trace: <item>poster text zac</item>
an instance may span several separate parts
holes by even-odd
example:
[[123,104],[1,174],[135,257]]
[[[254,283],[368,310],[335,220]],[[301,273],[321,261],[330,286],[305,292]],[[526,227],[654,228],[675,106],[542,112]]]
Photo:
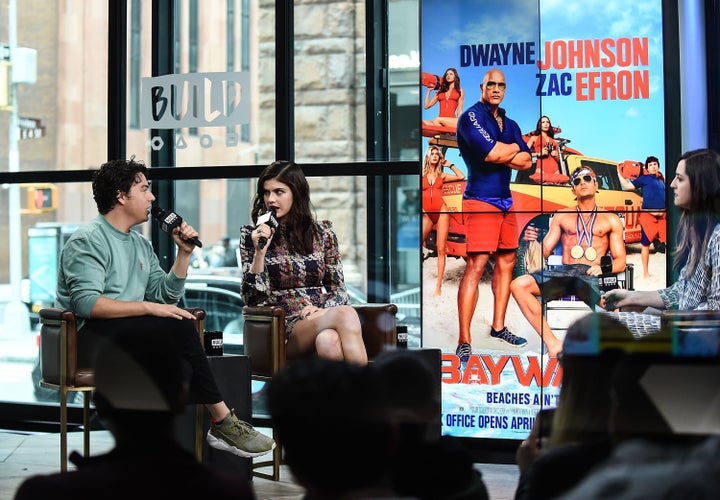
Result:
[[574,95],[577,101],[648,99],[650,94],[649,51],[647,37],[637,38],[614,38],[578,40],[557,40],[544,42],[544,61],[536,60],[536,43],[531,41],[508,43],[474,44],[459,45],[460,67],[535,64],[542,72],[537,74],[538,81],[536,95],[544,97]]

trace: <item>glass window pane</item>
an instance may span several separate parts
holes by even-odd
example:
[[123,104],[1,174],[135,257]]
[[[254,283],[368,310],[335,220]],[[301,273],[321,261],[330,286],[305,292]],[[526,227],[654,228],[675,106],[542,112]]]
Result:
[[420,101],[418,84],[420,76],[419,41],[419,8],[417,0],[389,0],[388,34],[389,56],[388,66],[389,100],[389,138],[390,160],[419,160],[420,142],[419,120],[420,116]]
[[[107,124],[108,10],[106,2],[91,0],[76,0],[72,2],[46,2],[39,0],[16,0],[3,3],[0,19],[0,39],[3,45],[0,63],[0,137],[0,172],[36,172],[60,170],[83,170],[95,166],[107,156]],[[68,225],[97,214],[87,185],[49,183],[40,177],[36,182],[6,185],[0,189],[0,231],[8,237],[0,249],[0,362],[0,400],[31,401],[44,396],[33,381],[37,376],[38,347],[35,328],[37,306],[49,303],[54,295],[57,251]]]
[[365,43],[365,12],[363,3],[341,2],[318,3],[296,3],[294,12],[295,26],[295,62],[294,66],[295,86],[295,154],[298,162],[346,162],[366,160]]
[[[275,99],[274,56],[274,3],[254,7],[249,0],[178,0],[175,15],[175,74],[152,80],[151,0],[135,0],[128,10],[130,84],[128,95],[129,113],[127,151],[148,159],[152,150],[174,148],[176,166],[209,166],[255,164],[274,161],[275,141],[274,103]],[[174,144],[169,144],[156,135],[151,137],[151,129],[171,129],[175,131]],[[142,118],[138,121],[133,118],[136,107]],[[143,15],[137,16],[132,9],[141,9]]]
[[[12,283],[0,285],[3,291],[0,313],[3,317],[0,326],[0,347],[3,378],[0,384],[0,400],[28,402],[39,401],[58,401],[57,392],[39,387],[39,337],[38,312],[41,308],[52,306],[54,301],[60,249],[84,218],[93,218],[97,212],[87,183],[36,183],[28,185],[14,185],[6,190],[19,189],[23,222],[22,237],[16,238],[20,243],[23,266],[19,294],[14,289]],[[74,210],[68,210],[68,200],[73,200]],[[15,298],[22,309],[18,311],[14,307]],[[2,270],[7,274],[8,267],[2,266]],[[9,282],[5,277],[3,283]]]

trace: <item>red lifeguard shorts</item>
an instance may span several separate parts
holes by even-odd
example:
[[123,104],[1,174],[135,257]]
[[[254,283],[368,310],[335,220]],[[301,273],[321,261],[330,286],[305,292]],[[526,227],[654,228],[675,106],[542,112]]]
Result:
[[499,250],[513,250],[518,248],[518,233],[515,213],[511,211],[505,212],[486,202],[475,200],[463,200],[463,206],[464,224],[466,232],[466,252],[476,252],[493,253]]
[[646,212],[644,211],[639,213],[639,221],[641,226],[642,234],[641,243],[646,246],[650,245],[657,236],[661,243],[666,243],[667,239],[666,228],[666,212]]

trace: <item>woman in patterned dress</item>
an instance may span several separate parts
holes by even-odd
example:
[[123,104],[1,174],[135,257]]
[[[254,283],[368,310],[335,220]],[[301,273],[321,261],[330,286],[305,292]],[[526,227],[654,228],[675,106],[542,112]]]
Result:
[[674,268],[679,270],[678,280],[669,287],[656,291],[630,291],[622,289],[612,290],[602,295],[608,310],[626,306],[647,306],[660,309],[695,310],[720,310],[720,154],[710,149],[700,149],[683,153],[678,163],[675,177],[670,186],[674,191],[674,203],[681,213],[677,231],[677,247],[674,252]]
[[247,305],[278,305],[284,308],[286,323],[286,356],[290,359],[314,355],[366,365],[368,360],[357,312],[348,304],[349,298],[345,285],[337,238],[329,221],[316,221],[312,215],[308,183],[300,166],[290,161],[276,161],[264,169],[259,177],[251,215],[253,220],[270,211],[274,211],[278,224],[265,223],[242,226],[240,234],[240,247],[243,276],[242,295]]

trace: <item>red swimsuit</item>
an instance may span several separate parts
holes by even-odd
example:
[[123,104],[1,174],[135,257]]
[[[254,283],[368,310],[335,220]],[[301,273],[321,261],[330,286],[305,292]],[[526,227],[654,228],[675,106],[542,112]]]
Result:
[[422,178],[422,205],[423,211],[427,213],[433,223],[436,224],[439,218],[439,213],[442,211],[442,207],[444,202],[442,189],[444,182],[442,175],[437,175],[434,182],[431,184],[426,174]]
[[456,117],[456,112],[459,102],[460,92],[453,88],[446,92],[437,93],[438,102],[440,107],[439,114],[440,117]]
[[569,181],[569,177],[559,172],[559,168],[557,160],[552,155],[541,156],[542,150],[545,144],[552,144],[555,151],[558,151],[558,145],[554,138],[545,138],[540,135],[534,143],[533,149],[537,155],[536,171],[529,177],[537,183],[550,184],[564,184]]

